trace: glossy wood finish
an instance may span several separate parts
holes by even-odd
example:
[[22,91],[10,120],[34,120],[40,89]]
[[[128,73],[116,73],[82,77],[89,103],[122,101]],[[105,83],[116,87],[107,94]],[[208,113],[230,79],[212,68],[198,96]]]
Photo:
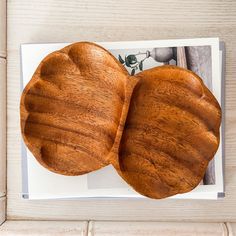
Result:
[[202,178],[209,162],[213,157],[219,145],[219,128],[221,120],[221,111],[218,103],[212,94],[205,86],[200,78],[192,72],[173,66],[161,66],[136,74],[139,81],[134,89],[132,96],[130,105],[120,146],[120,153],[119,158],[121,171],[124,178],[137,191],[146,196],[154,198],[162,198],[176,194],[190,191],[198,185]]
[[79,175],[99,169],[109,164],[113,164],[123,178],[138,192],[146,196],[158,199],[189,191],[196,187],[203,177],[209,162],[213,157],[219,145],[219,130],[221,119],[221,110],[217,101],[198,76],[191,72],[175,66],[167,66],[157,67],[140,73],[135,76],[130,76],[123,66],[106,50],[94,44],[82,42],[73,44],[49,55],[42,61],[23,92],[21,100],[21,127],[24,141],[39,162],[48,169],[57,173],[67,175]]
[[[7,213],[8,219],[81,220],[87,219],[106,220],[133,220],[190,221],[213,222],[236,221],[236,161],[235,157],[236,147],[236,82],[235,78],[236,70],[235,56],[236,52],[235,42],[236,34],[236,4],[235,0],[221,1],[197,0],[180,2],[175,0],[166,1],[162,0],[158,1],[151,0],[143,1],[96,1],[92,0],[86,1],[57,1],[51,0],[33,1],[25,0],[21,1],[13,0],[8,2],[7,14],[8,18],[8,70],[7,74],[8,80],[7,100],[8,104],[8,119],[7,123],[8,129],[7,136],[8,142],[7,155],[8,163],[7,167],[8,201]],[[197,200],[176,200],[170,199],[159,201],[154,201],[147,199],[140,200],[120,199],[59,200],[51,201],[26,201],[21,198],[21,142],[19,114],[20,86],[20,64],[19,49],[21,43],[57,42],[98,41],[145,40],[151,39],[186,38],[192,37],[218,37],[226,43],[226,142],[225,168],[226,198],[217,201]]]
[[21,124],[23,136],[27,145],[39,162],[47,168],[55,172],[66,175],[78,175],[87,173],[101,168],[109,164],[109,155],[115,142],[116,135],[120,127],[120,120],[122,113],[123,107],[129,104],[125,101],[126,93],[126,83],[128,72],[109,53],[100,47],[90,43],[78,43],[51,54],[42,61],[23,93],[21,101]]

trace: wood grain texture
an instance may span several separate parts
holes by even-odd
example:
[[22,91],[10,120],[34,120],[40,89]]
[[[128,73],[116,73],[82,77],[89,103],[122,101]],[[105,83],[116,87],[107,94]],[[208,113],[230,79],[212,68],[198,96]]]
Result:
[[0,227],[6,219],[6,197],[1,197],[0,200]]
[[177,66],[179,66],[183,68],[186,68],[187,70],[187,65],[186,56],[185,47],[177,47]]
[[165,222],[98,222],[90,221],[88,229],[88,236],[124,236],[122,235],[131,236],[170,236],[174,235],[179,236],[187,236],[191,235],[202,236],[227,236],[227,231],[226,226],[222,223],[187,223]]
[[176,194],[190,191],[197,186],[203,177],[209,162],[213,157],[218,147],[219,141],[219,129],[221,118],[221,111],[218,102],[206,87],[198,76],[187,70],[174,66],[162,66],[147,70],[136,75],[139,80],[133,92],[119,150],[119,162],[123,178],[137,191],[146,196],[154,198],[162,198]]
[[60,236],[68,236],[66,235],[73,236],[86,236],[87,234],[87,222],[85,221],[62,221],[64,222],[56,221],[6,221],[0,228],[0,235],[3,236],[51,236],[55,235]]
[[228,231],[228,235],[231,236],[235,236],[236,234],[236,223],[227,222],[226,225]]
[[40,163],[49,170],[66,175],[81,175],[102,168],[110,163],[109,156],[115,144],[116,137],[122,130],[124,125],[121,123],[123,111],[130,103],[125,99],[129,97],[128,73],[122,65],[107,51],[97,45],[83,42],[85,43],[77,43],[48,55],[41,63],[23,92],[21,100],[21,127],[24,140],[28,147]]
[[121,64],[107,51],[95,44],[84,42],[72,44],[50,54],[40,63],[32,78],[23,91],[20,106],[22,135],[27,146],[42,165],[53,172],[66,175],[78,175],[91,172],[110,164],[117,168],[122,177],[138,192],[149,197],[159,199],[190,191],[197,186],[202,179],[208,164],[216,152],[219,144],[219,129],[221,121],[221,110],[217,101],[198,76],[192,72],[175,66],[161,66],[140,73],[131,77]]
[[[65,220],[92,219],[109,220],[113,219],[120,220],[172,220],[209,221],[215,222],[224,221],[236,221],[236,161],[235,157],[236,147],[236,82],[235,78],[236,70],[235,56],[236,52],[235,44],[236,32],[236,4],[234,0],[222,1],[196,1],[183,1],[181,5],[177,0],[159,1],[149,0],[144,2],[138,1],[91,1],[58,1],[35,1],[24,0],[20,2],[14,0],[8,2],[8,99],[8,205],[7,211],[9,219],[56,219]],[[181,38],[189,38],[191,37],[218,37],[226,43],[226,160],[226,197],[218,201],[176,200],[163,200],[158,202],[146,199],[140,200],[99,199],[66,201],[26,201],[21,199],[20,125],[19,116],[20,82],[19,78],[20,72],[19,47],[21,43],[56,42],[71,42],[80,40],[97,41],[139,40],[154,39]]]
[[6,57],[6,40],[7,36],[6,27],[6,0],[0,0],[0,57]]
[[3,236],[45,236],[55,235],[62,236],[67,235],[90,236],[117,236],[121,235],[132,236],[140,236],[145,235],[154,236],[169,236],[174,234],[177,236],[193,235],[200,236],[202,235],[207,236],[219,236],[234,235],[232,230],[233,228],[233,224],[227,224],[229,232],[228,234],[226,226],[224,223],[187,223],[165,222],[126,222],[94,221],[87,222],[85,221],[7,221],[0,226],[0,235]]
[[[217,201],[201,200],[169,200],[171,199],[157,201],[148,199],[133,199],[132,201],[129,199],[96,199],[66,200],[55,200],[51,201],[43,200],[25,200],[21,198],[21,175],[20,171],[16,171],[20,165],[20,159],[16,160],[10,160],[8,165],[10,166],[9,171],[15,171],[14,176],[13,173],[10,181],[8,178],[8,192],[10,192],[8,199],[8,209],[7,207],[8,220],[14,219],[41,220],[82,220],[86,219],[97,220],[105,220],[114,219],[122,221],[152,221],[156,220],[163,221],[177,221],[181,222],[185,221],[206,222],[218,222],[233,221],[234,209],[232,210],[235,206],[235,198],[234,194],[236,190],[236,184],[229,184],[230,180],[234,183],[236,179],[235,170],[236,172],[236,167],[232,167],[228,169],[226,181],[227,183],[227,192],[226,196],[227,202],[222,199]],[[222,209],[219,213],[218,209]]]
[[2,58],[0,58],[0,112],[0,161],[0,197],[5,196],[6,194],[6,60]]
[[[196,47],[185,47],[186,58],[187,62],[188,69],[189,69],[201,77],[203,80],[208,89],[212,91],[212,70],[208,69],[212,67],[211,53],[211,49],[210,46],[198,46]],[[214,184],[215,182],[215,166],[214,159],[209,162],[207,170],[204,177],[204,184]]]

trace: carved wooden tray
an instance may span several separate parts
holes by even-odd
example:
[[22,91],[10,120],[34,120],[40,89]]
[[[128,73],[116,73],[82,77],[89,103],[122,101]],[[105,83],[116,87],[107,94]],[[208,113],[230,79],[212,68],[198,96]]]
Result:
[[219,144],[219,128],[221,120],[221,109],[216,99],[205,86],[199,77],[190,71],[174,66],[161,66],[130,76],[126,70],[108,51],[93,43],[82,42],[73,44],[50,54],[41,62],[31,80],[23,91],[20,108],[21,118],[21,128],[24,141],[37,160],[46,168],[57,173],[67,175],[81,175],[101,168],[111,163],[124,180],[128,183],[138,192],[146,196],[159,199],[179,193],[188,192],[197,186],[203,177],[209,161],[213,158]]

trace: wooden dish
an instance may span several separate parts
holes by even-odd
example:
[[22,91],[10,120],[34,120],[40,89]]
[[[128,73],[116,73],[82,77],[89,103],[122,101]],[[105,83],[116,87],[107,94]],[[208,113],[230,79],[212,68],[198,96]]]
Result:
[[40,163],[48,169],[57,173],[67,175],[81,175],[101,168],[109,164],[113,165],[124,180],[132,186],[137,192],[152,198],[163,198],[179,193],[188,192],[197,186],[203,177],[209,161],[213,158],[219,144],[219,130],[221,119],[221,110],[217,101],[198,76],[190,71],[174,66],[160,66],[140,73],[131,77],[126,70],[108,51],[93,43],[82,42],[73,44],[50,54],[41,62],[31,80],[23,91],[20,108],[21,118],[21,130],[26,145]]

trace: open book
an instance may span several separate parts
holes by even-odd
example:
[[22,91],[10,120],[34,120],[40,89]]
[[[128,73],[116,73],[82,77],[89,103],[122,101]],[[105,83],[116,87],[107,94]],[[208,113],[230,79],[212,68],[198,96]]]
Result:
[[[184,68],[191,70],[200,76],[203,80],[205,84],[213,93],[221,106],[224,116],[224,48],[217,38],[202,38],[198,39],[161,40],[145,41],[97,43],[110,51],[126,68],[131,74],[135,74],[140,71],[165,64],[177,65]],[[132,189],[128,184],[124,182],[111,165],[91,173],[79,176],[64,176],[51,172],[40,165],[22,142],[23,194],[23,198],[34,199],[82,198],[91,197],[111,197],[120,198],[124,197],[137,198],[145,198]],[[189,193],[176,195],[170,198],[215,199],[224,196],[223,166],[224,148],[224,118],[221,127],[220,146],[214,158],[210,163],[203,179],[199,186]],[[28,83],[41,60],[49,53],[62,48],[68,45],[68,43],[57,43],[55,44],[24,44],[21,46],[22,78],[22,89]]]

